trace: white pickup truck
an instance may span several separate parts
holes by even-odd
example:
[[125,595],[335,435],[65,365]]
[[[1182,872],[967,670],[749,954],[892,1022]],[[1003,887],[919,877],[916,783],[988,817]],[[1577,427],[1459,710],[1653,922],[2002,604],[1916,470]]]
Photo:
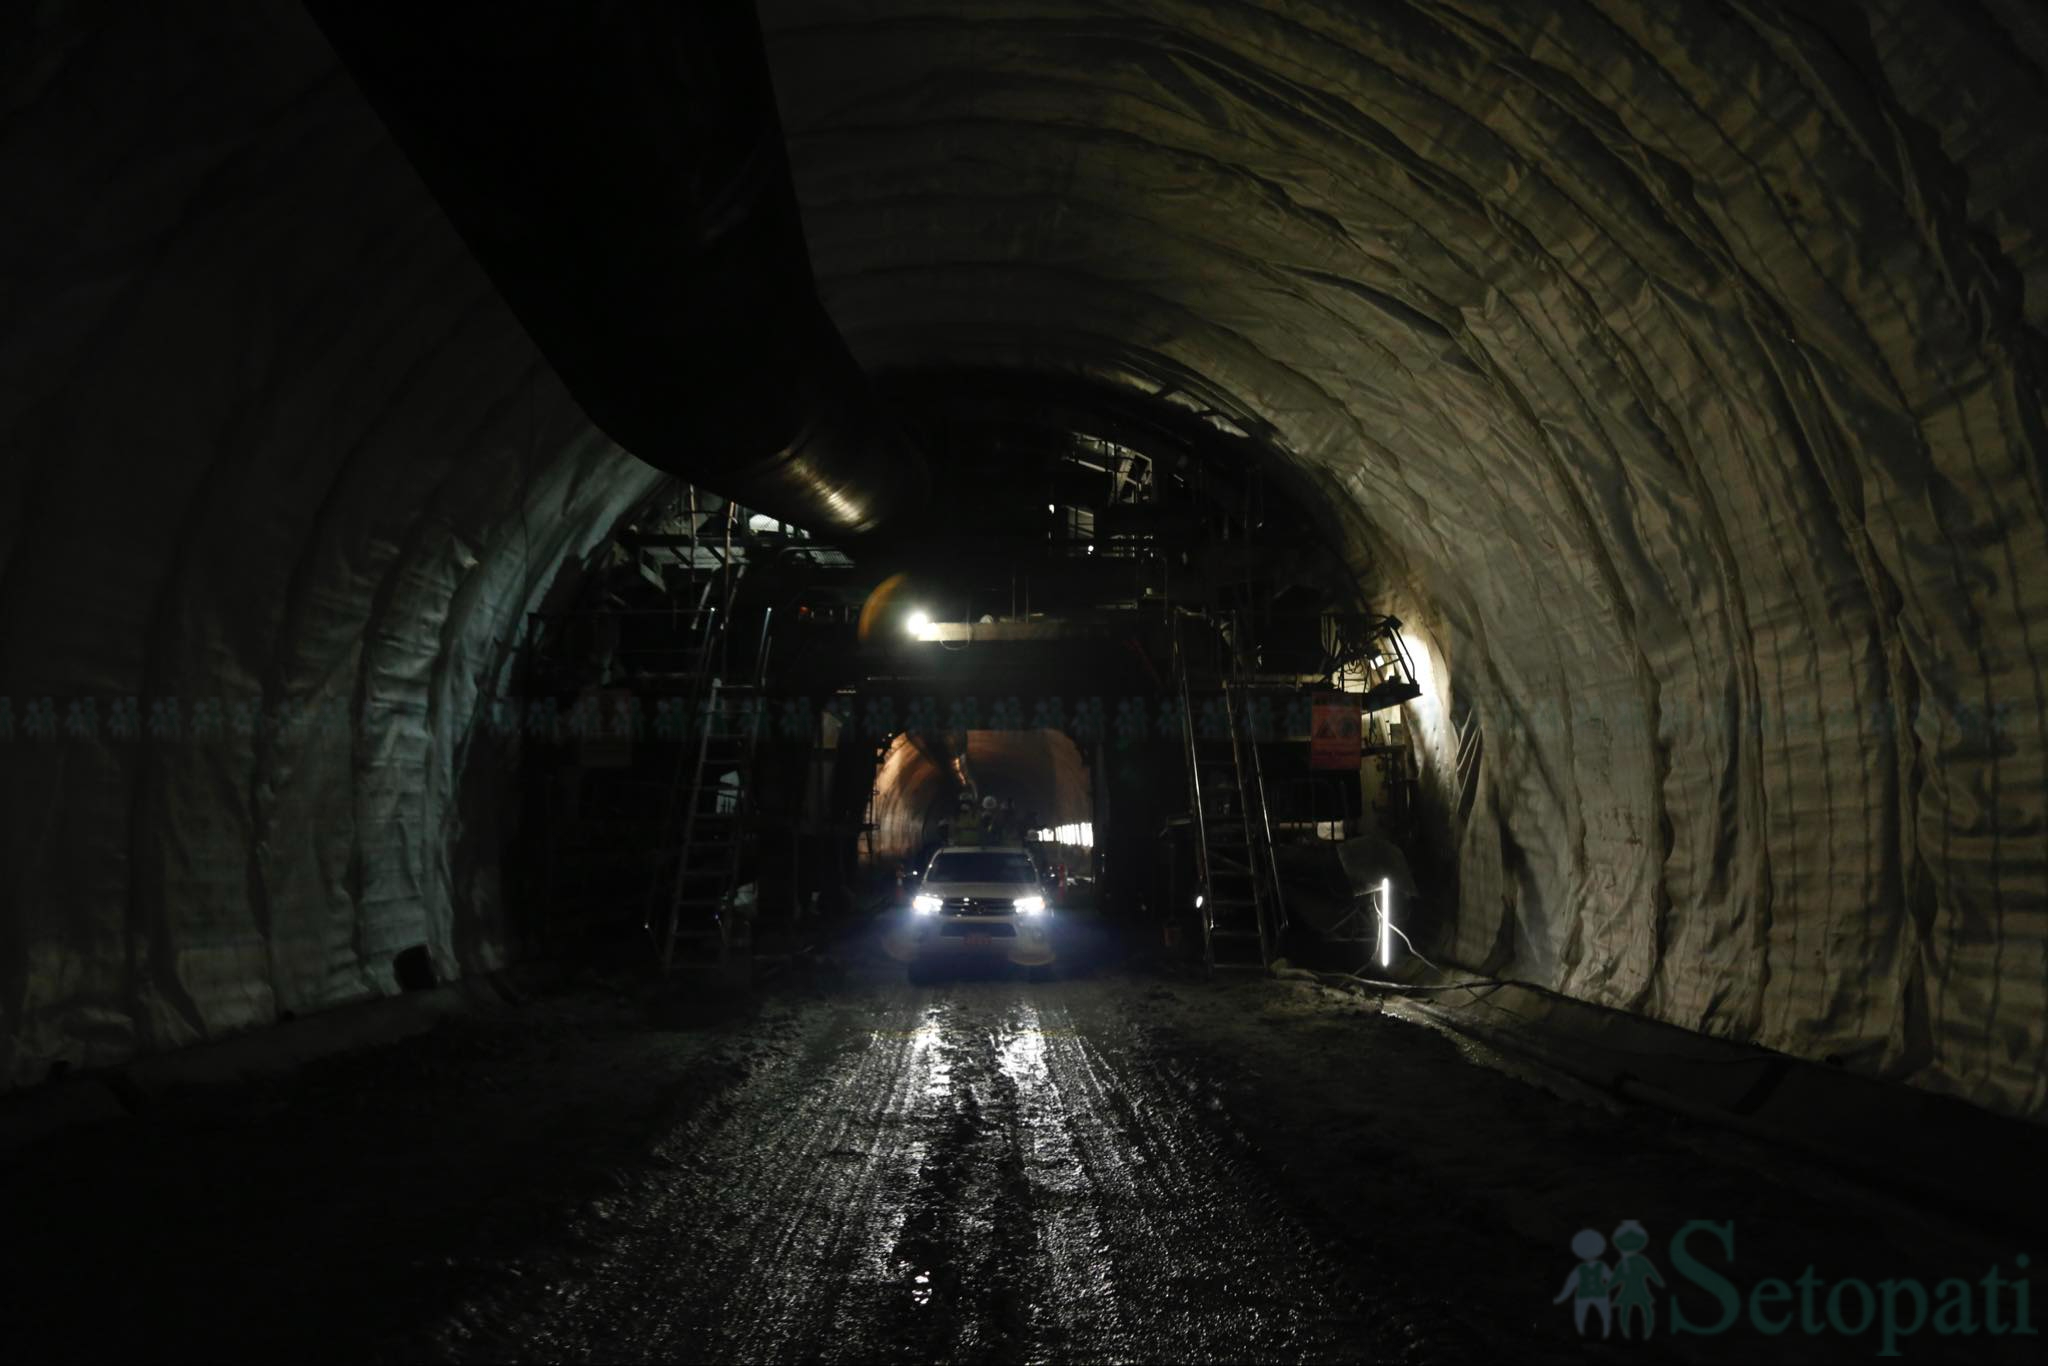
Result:
[[1006,961],[1043,973],[1055,960],[1050,937],[1050,911],[1042,872],[1028,851],[1019,844],[949,848],[936,852],[924,872],[912,901],[913,954],[908,968],[912,981],[927,980],[938,966],[976,961]]

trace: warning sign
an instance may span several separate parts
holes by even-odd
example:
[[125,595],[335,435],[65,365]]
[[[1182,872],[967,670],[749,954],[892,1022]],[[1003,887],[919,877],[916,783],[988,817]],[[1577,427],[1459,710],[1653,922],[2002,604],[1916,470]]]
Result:
[[1356,695],[1341,692],[1317,693],[1313,700],[1310,762],[1313,769],[1357,769],[1361,761],[1361,712]]

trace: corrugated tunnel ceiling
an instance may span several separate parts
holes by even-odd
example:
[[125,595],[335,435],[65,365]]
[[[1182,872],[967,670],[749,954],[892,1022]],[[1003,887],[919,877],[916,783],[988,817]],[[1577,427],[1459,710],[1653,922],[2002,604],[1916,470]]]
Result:
[[[1407,620],[1431,665],[1431,693],[1410,708],[1458,870],[1459,902],[1442,954],[1685,1026],[1825,1058],[2038,1118],[2048,1106],[2048,782],[2043,741],[2048,549],[2042,418],[2046,143],[2048,26],[2029,4],[1233,3],[769,3],[762,17],[820,294],[855,357],[870,373],[947,364],[1083,377],[1227,416],[1314,480],[1337,511],[1363,595]],[[451,970],[490,965],[498,951],[497,843],[465,800],[505,759],[479,736],[523,611],[654,479],[570,403],[309,21],[288,8],[17,9],[7,53],[0,174],[47,187],[9,210],[0,421],[16,490],[0,523],[0,694],[14,698],[6,796],[8,1077],[173,1045],[382,989],[391,952],[424,940]],[[80,697],[224,702],[212,747],[141,749],[101,722],[30,749],[31,703]],[[343,709],[355,732],[236,729],[249,703]],[[1460,746],[1478,745],[1473,791],[1454,794]]]

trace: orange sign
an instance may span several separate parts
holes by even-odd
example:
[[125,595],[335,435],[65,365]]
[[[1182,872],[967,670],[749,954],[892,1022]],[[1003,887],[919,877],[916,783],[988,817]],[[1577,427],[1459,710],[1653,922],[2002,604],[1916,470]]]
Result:
[[1361,761],[1361,712],[1356,695],[1340,692],[1317,693],[1313,699],[1310,762],[1313,769],[1357,769]]

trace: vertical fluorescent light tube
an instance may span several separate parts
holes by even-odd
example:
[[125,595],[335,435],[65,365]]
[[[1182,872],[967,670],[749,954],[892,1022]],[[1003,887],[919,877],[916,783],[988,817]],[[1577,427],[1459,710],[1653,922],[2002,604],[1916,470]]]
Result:
[[1391,887],[1390,878],[1383,878],[1381,893],[1379,940],[1379,957],[1382,968],[1391,966]]

